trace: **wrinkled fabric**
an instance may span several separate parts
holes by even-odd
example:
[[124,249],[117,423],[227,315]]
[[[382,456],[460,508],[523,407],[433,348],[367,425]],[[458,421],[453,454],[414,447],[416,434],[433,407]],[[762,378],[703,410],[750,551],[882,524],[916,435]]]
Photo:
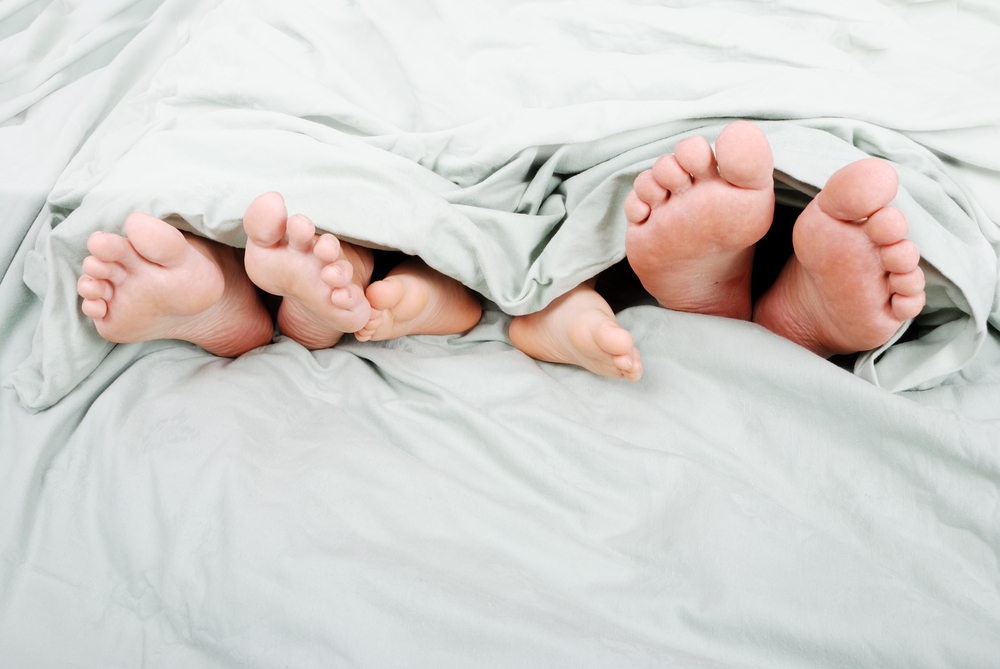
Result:
[[[38,221],[41,231],[25,269],[25,282],[45,303],[31,356],[10,380],[27,407],[49,407],[99,365],[110,348],[74,307],[86,237],[95,230],[118,231],[134,209],[159,217],[178,216],[184,228],[234,246],[245,244],[240,217],[255,196],[273,190],[283,193],[291,211],[309,215],[320,228],[352,241],[418,255],[514,315],[534,312],[625,256],[623,202],[633,177],[691,133],[714,139],[728,117],[759,119],[773,145],[778,176],[811,196],[838,167],[869,154],[894,162],[903,182],[895,204],[906,214],[928,268],[930,303],[917,342],[886,347],[859,360],[858,374],[892,391],[933,387],[970,362],[999,318],[997,291],[998,197],[996,190],[962,183],[963,174],[997,174],[998,75],[986,27],[957,16],[934,32],[933,7],[906,16],[874,2],[849,3],[829,16],[810,14],[793,3],[770,5],[766,14],[754,2],[724,2],[706,6],[667,5],[425,2],[345,4],[187,1],[161,9],[201,14],[183,24],[158,15],[135,27],[121,24],[142,2],[105,20],[79,9],[45,21],[63,29],[32,32],[45,13],[24,33],[8,38],[34,46],[8,49],[10,59],[40,52],[41,66],[55,71],[82,42],[111,44],[139,31],[108,67],[102,87],[86,96],[111,106],[53,186]],[[13,113],[47,89],[41,84],[7,102]],[[34,68],[9,82],[15,93],[39,81]],[[54,55],[41,49],[55,38],[71,43]],[[87,24],[65,24],[80,11],[93,23],[84,37]]]
[[[998,322],[1000,15],[986,2],[908,4],[857,0],[821,8],[799,2],[302,2],[9,0],[0,6],[0,249],[0,607],[0,666],[23,667],[616,667],[992,667],[1000,655],[1000,522],[1000,342]],[[773,145],[779,201],[801,205],[842,165],[870,154],[892,161],[902,184],[894,204],[906,213],[928,277],[928,309],[881,350],[860,355],[851,373],[753,324],[636,305],[618,314],[643,355],[644,377],[634,384],[527,358],[506,337],[511,315],[533,311],[624,257],[622,203],[634,176],[687,135],[713,138],[733,117],[757,120]],[[107,344],[80,312],[75,284],[92,230],[120,231],[127,213],[140,209],[215,240],[242,246],[241,215],[253,197],[269,190],[344,239],[415,253],[486,297],[483,320],[464,335],[359,343],[349,336],[332,349],[310,352],[285,337],[232,361],[179,341]]]

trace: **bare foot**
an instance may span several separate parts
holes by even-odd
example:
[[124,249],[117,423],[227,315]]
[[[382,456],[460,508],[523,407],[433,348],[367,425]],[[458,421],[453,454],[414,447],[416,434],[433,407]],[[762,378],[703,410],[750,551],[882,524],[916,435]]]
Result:
[[662,156],[651,169],[638,176],[624,206],[627,220],[626,249],[628,260],[645,287],[661,306],[674,310],[723,316],[746,320],[752,315],[750,284],[755,244],[770,228],[774,210],[773,155],[761,128],[747,121],[737,121],[726,126],[717,138],[715,156],[705,138],[692,136],[678,143],[673,154]]
[[83,299],[82,312],[93,319],[99,333],[107,340],[122,343],[164,339],[180,339],[196,344],[216,355],[233,357],[270,342],[273,332],[272,322],[254,287],[244,273],[240,250],[181,232],[169,224],[140,212],[130,214],[125,223],[126,237],[102,232],[93,232],[86,245],[91,254],[83,262],[84,275],[78,280],[78,292]]
[[514,318],[509,329],[510,339],[517,348],[537,360],[577,365],[602,376],[638,381],[642,374],[642,360],[629,332],[620,327],[610,306],[593,288],[593,281],[583,284],[556,299],[542,311]]
[[282,332],[309,349],[323,349],[334,345],[345,332],[355,332],[369,322],[371,308],[364,294],[374,265],[370,250],[341,242],[331,234],[318,236],[310,219],[300,215],[288,216],[284,201],[280,194],[271,192],[255,198],[244,214],[244,228],[248,237],[245,258],[246,272],[255,285],[269,293],[283,297],[277,317],[278,327]]
[[371,284],[365,293],[372,309],[368,323],[355,334],[359,341],[381,341],[412,334],[457,334],[472,328],[481,318],[481,305],[461,283],[428,267],[421,259],[413,258],[405,261],[393,268],[384,279]]
[[905,321],[918,315],[925,304],[924,277],[918,266],[919,254],[915,245],[904,237],[909,229],[904,214],[887,204],[895,197],[899,180],[891,164],[872,158],[855,162],[837,171],[798,218],[793,229],[794,253],[771,288],[756,303],[752,320],[824,357],[873,349],[887,342]]

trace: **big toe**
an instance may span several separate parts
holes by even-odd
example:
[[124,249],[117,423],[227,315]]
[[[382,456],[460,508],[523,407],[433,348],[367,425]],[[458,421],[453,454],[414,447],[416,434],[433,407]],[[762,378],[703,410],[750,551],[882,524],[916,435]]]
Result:
[[183,261],[191,249],[180,230],[161,220],[142,212],[134,212],[125,220],[124,229],[128,240],[139,255],[152,262],[167,267],[178,265]]
[[372,283],[365,292],[367,298],[373,309],[380,310],[387,310],[392,309],[401,303],[406,292],[406,286],[404,282],[395,277],[388,277],[385,279]]
[[245,212],[243,221],[244,229],[249,239],[260,246],[272,246],[282,240],[286,232],[287,210],[282,196],[276,192],[269,192],[257,197],[248,207]]
[[637,381],[642,375],[642,364],[641,357],[637,349],[633,344],[633,337],[629,332],[615,323],[608,322],[594,332],[594,341],[603,352],[611,356],[611,362],[623,377],[631,381]]
[[630,333],[615,323],[611,322],[605,323],[594,332],[594,339],[600,349],[613,356],[625,355],[631,352],[633,344],[633,339]]
[[822,190],[816,197],[816,203],[823,212],[836,219],[844,221],[855,221],[867,218],[884,207],[895,198],[898,188],[898,177],[894,168],[886,161],[876,158],[867,158],[852,163],[840,169],[831,176]]
[[760,127],[750,122],[740,120],[727,125],[716,140],[715,153],[720,174],[729,183],[738,187],[758,190],[772,187],[774,162],[771,148],[764,132]]

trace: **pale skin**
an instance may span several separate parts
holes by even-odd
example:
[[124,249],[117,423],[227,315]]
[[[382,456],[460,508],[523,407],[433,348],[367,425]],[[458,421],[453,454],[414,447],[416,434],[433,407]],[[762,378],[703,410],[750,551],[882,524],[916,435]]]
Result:
[[[701,136],[686,139],[637,177],[625,203],[627,259],[646,289],[664,308],[753,321],[823,357],[872,349],[887,342],[905,321],[918,315],[925,304],[925,283],[916,246],[904,237],[909,230],[904,214],[889,205],[896,193],[899,179],[890,164],[877,159],[860,160],[839,170],[798,218],[793,230],[794,253],[771,288],[752,304],[750,286],[755,245],[770,228],[774,212],[773,157],[764,133],[753,123],[738,121],[727,126],[717,138],[715,150]],[[594,289],[593,281],[583,284],[539,312],[513,319],[509,335],[517,347],[540,360],[579,365],[604,376],[639,380],[643,365],[629,333],[620,327],[609,305]]]
[[[751,122],[737,121],[724,128],[713,149],[701,136],[685,139],[637,178],[625,202],[627,259],[644,286],[663,308],[753,321],[823,357],[872,349],[888,341],[905,321],[919,314],[926,300],[917,247],[908,239],[904,214],[890,206],[899,182],[891,165],[875,158],[858,161],[839,170],[798,218],[793,230],[794,253],[771,288],[752,305],[750,283],[755,245],[769,229],[774,209],[772,152],[762,131]],[[269,342],[273,326],[254,286],[283,297],[277,321],[282,332],[312,350],[332,346],[348,331],[362,341],[391,339],[409,334],[448,334],[466,331],[480,319],[480,304],[462,285],[414,258],[398,265],[382,280],[371,283],[372,252],[317,232],[309,218],[288,214],[280,194],[267,192],[248,206],[243,223],[249,240],[245,252],[180,232],[162,221],[137,212],[126,221],[124,236],[96,232],[88,241],[89,252],[78,287],[84,310],[105,338],[119,343],[172,337],[193,342],[218,355],[234,356]],[[509,334],[514,345],[535,359],[577,365],[600,375],[637,381],[642,375],[642,359],[631,338],[590,279],[537,312],[512,319]]]
[[638,381],[642,374],[642,361],[631,334],[620,326],[610,306],[594,289],[595,280],[591,279],[558,298],[541,311],[513,318],[509,328],[509,336],[513,344],[528,355],[539,360],[577,365],[602,376]]
[[137,211],[125,222],[125,236],[98,232],[88,238],[88,255],[78,286],[84,314],[93,319],[100,334],[110,341],[124,343],[160,339],[183,339],[221,356],[234,357],[271,341],[274,326],[256,288],[282,297],[276,322],[283,333],[311,350],[331,347],[348,331],[362,341],[391,339],[411,334],[458,334],[477,324],[482,311],[478,300],[460,283],[433,270],[417,258],[399,264],[383,280],[370,283],[373,266],[371,250],[341,241],[329,234],[318,234],[310,219],[300,215],[289,216],[279,193],[268,193],[256,198],[246,211],[243,221],[248,240],[245,252],[183,232],[165,222]]

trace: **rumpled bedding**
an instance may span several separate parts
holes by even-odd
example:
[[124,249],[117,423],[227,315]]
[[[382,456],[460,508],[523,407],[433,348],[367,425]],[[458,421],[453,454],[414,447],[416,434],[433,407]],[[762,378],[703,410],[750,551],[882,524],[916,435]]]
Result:
[[[0,304],[0,667],[484,666],[991,667],[1000,655],[1000,334],[1000,14],[989,2],[750,2],[309,1],[199,0],[8,0],[0,5]],[[778,201],[801,207],[842,165],[872,154],[892,162],[901,178],[895,205],[906,214],[928,278],[928,308],[881,349],[860,354],[849,370],[819,358],[755,325],[636,304],[618,314],[642,353],[646,374],[635,385],[528,358],[509,345],[510,316],[533,312],[624,258],[624,199],[635,176],[686,136],[713,138],[735,117],[757,121],[774,148]],[[250,200],[269,190],[343,240],[418,255],[483,296],[484,317],[468,334],[360,343],[349,337],[332,349],[310,352],[285,337],[232,361],[175,340],[113,346],[81,314],[75,285],[92,231],[120,232],[126,215],[138,209],[225,244],[243,246],[241,217]]]

